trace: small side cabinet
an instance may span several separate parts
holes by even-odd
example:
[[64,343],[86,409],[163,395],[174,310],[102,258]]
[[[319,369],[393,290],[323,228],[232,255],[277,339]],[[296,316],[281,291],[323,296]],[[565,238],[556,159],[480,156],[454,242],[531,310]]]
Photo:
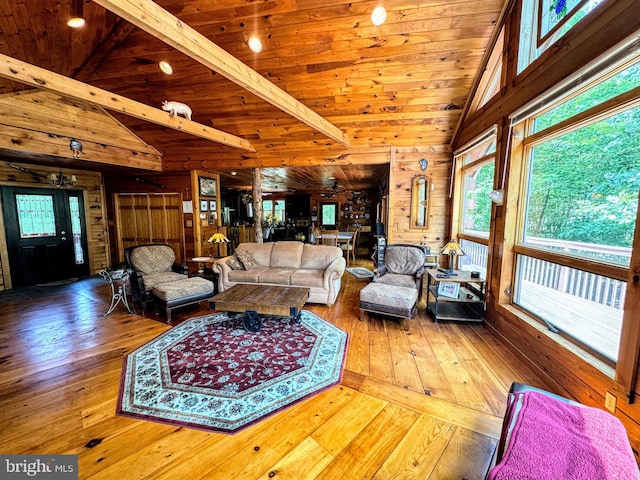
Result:
[[436,323],[440,320],[455,321],[471,321],[482,322],[485,310],[485,296],[486,280],[482,278],[472,278],[469,271],[456,270],[452,276],[441,269],[435,269],[428,269],[424,272],[427,277],[427,310],[433,317]]

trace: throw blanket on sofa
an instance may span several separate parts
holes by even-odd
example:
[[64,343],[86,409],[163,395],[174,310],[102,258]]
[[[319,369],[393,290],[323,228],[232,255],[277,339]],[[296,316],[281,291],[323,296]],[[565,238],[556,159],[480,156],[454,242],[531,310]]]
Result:
[[511,434],[500,463],[493,468],[488,476],[488,480],[511,480],[566,479],[577,480],[638,479],[638,469],[624,428],[617,418],[602,410],[581,405],[568,404],[534,391],[511,394],[516,397],[513,403],[519,403],[521,408],[510,408],[509,411],[517,415]]

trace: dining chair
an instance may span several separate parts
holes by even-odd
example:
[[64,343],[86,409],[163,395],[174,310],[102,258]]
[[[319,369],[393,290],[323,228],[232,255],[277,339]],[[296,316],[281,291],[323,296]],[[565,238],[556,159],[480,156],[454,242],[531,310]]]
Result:
[[[361,226],[356,226],[358,227],[354,227],[353,234],[351,239],[345,242],[341,242],[339,246],[343,251],[346,255],[347,267],[349,263],[349,258],[351,254],[351,260],[355,262],[355,257],[357,245],[357,241]],[[347,231],[349,232],[349,227]]]
[[313,239],[310,243],[317,244],[321,244],[322,242],[320,237],[322,233],[321,229],[317,227],[313,227],[312,229],[312,233]]
[[338,246],[338,230],[326,230],[322,231],[322,244],[325,245]]

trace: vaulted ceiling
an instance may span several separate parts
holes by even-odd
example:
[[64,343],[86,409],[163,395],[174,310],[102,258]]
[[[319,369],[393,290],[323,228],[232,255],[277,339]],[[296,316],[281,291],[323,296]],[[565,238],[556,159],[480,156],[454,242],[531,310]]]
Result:
[[[326,189],[337,179],[347,188],[364,189],[376,187],[387,172],[391,147],[439,146],[449,144],[504,0],[431,0],[411,2],[396,0],[349,2],[334,0],[156,0],[159,5],[343,131],[350,138],[350,147],[338,143],[111,12],[95,2],[84,1],[86,27],[76,31],[64,25],[69,14],[69,0],[14,0],[0,3],[0,53],[76,79],[159,109],[163,100],[181,101],[191,106],[194,121],[248,140],[256,153],[226,146],[121,114],[113,115],[143,140],[162,152],[164,170],[205,169],[222,173],[229,182],[245,183],[248,174],[230,176],[230,172],[261,166],[278,190],[295,189],[313,184]],[[387,8],[387,22],[374,27],[369,14],[380,3]],[[258,55],[250,51],[246,42],[251,35],[259,36],[265,48]],[[29,87],[0,78],[0,94]],[[157,66],[162,59],[171,63],[175,73],[166,76]]]

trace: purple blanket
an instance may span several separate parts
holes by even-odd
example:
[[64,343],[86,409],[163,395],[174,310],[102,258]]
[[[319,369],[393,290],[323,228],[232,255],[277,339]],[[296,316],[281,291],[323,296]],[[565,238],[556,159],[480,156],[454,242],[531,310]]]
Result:
[[521,480],[564,479],[579,480],[638,479],[638,469],[624,427],[616,417],[602,410],[585,406],[568,404],[534,391],[509,395],[523,396],[510,404],[522,403],[502,460],[490,472],[488,480]]

